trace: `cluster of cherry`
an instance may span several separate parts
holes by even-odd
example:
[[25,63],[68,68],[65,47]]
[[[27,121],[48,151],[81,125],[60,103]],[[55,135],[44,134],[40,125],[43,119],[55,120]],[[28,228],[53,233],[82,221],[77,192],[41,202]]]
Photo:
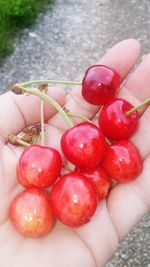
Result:
[[[92,104],[102,106],[98,118],[99,127],[91,121],[86,121],[78,124],[69,129],[62,135],[61,142],[61,147],[66,159],[74,165],[74,170],[60,177],[59,178],[62,166],[62,160],[58,151],[51,147],[33,144],[24,149],[17,166],[17,176],[19,183],[25,187],[25,191],[18,194],[12,201],[10,208],[10,217],[13,224],[18,231],[27,236],[36,237],[44,235],[51,230],[55,222],[55,218],[59,219],[63,224],[72,227],[78,227],[90,221],[96,209],[98,201],[107,197],[113,181],[120,182],[128,182],[136,178],[142,170],[142,159],[137,149],[129,140],[138,127],[139,119],[138,111],[129,103],[125,99],[115,98],[117,92],[121,85],[121,80],[118,74],[112,69],[102,65],[96,65],[88,68],[82,81],[82,94],[85,100]],[[42,190],[46,188],[53,185],[50,194]]]

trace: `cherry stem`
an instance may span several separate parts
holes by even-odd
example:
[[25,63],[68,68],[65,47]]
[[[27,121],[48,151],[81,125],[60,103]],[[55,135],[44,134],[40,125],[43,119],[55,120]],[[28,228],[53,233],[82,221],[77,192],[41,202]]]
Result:
[[64,81],[52,80],[32,80],[34,81],[29,81],[21,83],[17,83],[16,86],[23,87],[24,87],[37,84],[41,84],[45,83],[50,84],[58,84],[73,85],[81,85],[81,82]]
[[36,144],[38,139],[38,135],[35,135],[33,138],[32,144]]
[[84,119],[83,120],[88,122],[91,123],[92,123],[92,121],[86,117],[81,115],[75,114],[71,112],[67,111],[67,115],[70,117],[75,117],[80,119]]
[[17,143],[26,147],[30,146],[31,145],[26,142],[18,138],[16,138],[16,141]]
[[105,136],[105,139],[108,145],[112,145],[111,141]]
[[70,173],[71,172],[73,172],[73,170],[67,166],[65,165],[63,165],[63,168]]
[[30,144],[17,137],[15,134],[10,134],[8,137],[9,142],[13,145],[18,145],[16,144],[22,145],[26,147],[30,146]]
[[44,145],[45,138],[44,123],[44,100],[41,99],[40,107],[41,111],[40,109],[41,117],[41,145],[45,146]]
[[142,107],[147,104],[150,104],[150,98],[148,98],[141,103],[135,107],[134,107],[128,111],[126,112],[126,116],[130,116],[132,113],[136,111]]
[[66,113],[60,105],[53,99],[47,95],[39,91],[34,90],[30,89],[29,89],[22,87],[19,86],[23,93],[31,94],[36,96],[45,101],[46,101],[55,107],[58,112],[60,112],[60,113],[62,116],[66,121],[67,125],[71,128],[73,127],[73,125],[72,121],[71,121]]

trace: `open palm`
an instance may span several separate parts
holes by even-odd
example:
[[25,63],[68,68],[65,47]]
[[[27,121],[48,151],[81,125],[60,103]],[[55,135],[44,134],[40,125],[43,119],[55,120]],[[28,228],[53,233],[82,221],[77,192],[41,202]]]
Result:
[[[16,180],[16,165],[23,148],[13,146],[7,143],[7,136],[11,133],[17,133],[26,126],[40,122],[40,103],[39,99],[33,96],[18,96],[11,93],[6,93],[0,97],[0,199],[0,267],[22,267],[26,266],[47,267],[100,267],[105,265],[117,248],[118,244],[143,215],[150,209],[150,181],[149,177],[150,169],[150,140],[149,136],[150,128],[150,107],[141,110],[140,127],[132,139],[140,151],[144,161],[144,166],[142,174],[134,181],[130,183],[118,185],[112,189],[107,200],[100,203],[98,208],[90,223],[76,229],[72,229],[65,226],[58,222],[53,230],[48,236],[38,239],[25,238],[16,232],[10,222],[8,216],[9,205],[12,198],[16,193],[22,190],[21,186],[18,186]],[[99,62],[115,69],[125,81],[119,93],[119,97],[127,99],[131,104],[135,105],[144,99],[150,96],[150,55],[146,56],[142,62],[134,70],[131,74],[127,76],[136,63],[138,59],[140,51],[140,44],[136,41],[131,39],[122,42],[113,47]],[[73,112],[81,114],[90,118],[94,117],[98,108],[87,103],[82,99],[80,88],[76,86],[66,98],[64,91],[59,88],[53,88],[49,90],[50,96],[54,98],[59,104],[68,108]],[[60,138],[66,126],[60,115],[56,113],[55,109],[47,104],[45,104],[46,138],[46,145],[53,146],[61,152],[60,147]]]

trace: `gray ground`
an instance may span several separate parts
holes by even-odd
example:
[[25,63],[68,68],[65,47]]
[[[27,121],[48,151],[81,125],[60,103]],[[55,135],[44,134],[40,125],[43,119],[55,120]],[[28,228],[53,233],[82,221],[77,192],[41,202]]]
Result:
[[[6,90],[8,83],[15,81],[21,80],[21,81],[39,78],[55,78],[72,80],[79,79],[88,65],[93,63],[110,47],[119,41],[130,37],[134,37],[141,41],[143,48],[142,54],[149,52],[150,28],[150,0],[92,0],[59,0],[54,4],[53,8],[39,18],[37,25],[29,30],[25,30],[23,37],[15,41],[15,50],[14,54],[6,59],[0,70],[1,92]],[[121,245],[115,256],[107,267],[150,267],[150,215],[147,215],[133,230],[127,237]]]

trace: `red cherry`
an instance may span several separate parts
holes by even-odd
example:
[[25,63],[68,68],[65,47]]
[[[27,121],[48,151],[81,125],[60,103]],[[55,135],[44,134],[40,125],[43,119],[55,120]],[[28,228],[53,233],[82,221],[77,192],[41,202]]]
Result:
[[103,168],[99,165],[91,169],[83,170],[80,169],[76,167],[75,170],[76,171],[80,172],[86,177],[90,180],[91,180],[95,187],[96,192],[99,199],[100,200],[107,197],[111,184],[111,180]]
[[82,82],[82,94],[85,100],[90,103],[96,105],[102,105],[106,103],[115,97],[117,90],[120,87],[121,83],[121,79],[117,72],[111,68],[108,67],[103,65],[96,65],[92,66],[86,70],[85,75]]
[[126,140],[121,140],[107,148],[107,152],[103,162],[103,166],[107,173],[114,179],[120,182],[126,182],[130,181],[134,179],[141,173],[142,169],[142,160],[137,148],[130,142]]
[[78,227],[90,221],[90,220],[94,213],[96,209],[97,203],[97,199],[95,190],[93,184],[82,174],[75,172],[64,175],[56,183],[53,188],[51,194],[51,202],[52,208],[56,216],[62,223],[71,227]]
[[105,153],[106,145],[105,139],[103,134],[101,130],[98,127],[91,123],[87,122],[83,122],[66,131],[62,137],[61,142],[62,149],[67,159],[71,162],[77,166],[81,168],[84,168],[89,167],[87,168],[93,167],[99,164],[99,163],[103,158]]
[[10,218],[13,224],[17,231],[26,236],[31,237],[39,237],[47,234],[52,228],[54,224],[54,218],[52,210],[50,204],[50,200],[48,195],[41,190],[37,188],[29,188],[22,192],[17,195],[13,200],[10,206]]
[[133,112],[130,116],[125,115],[127,114],[125,113],[134,107],[124,99],[116,99],[111,101],[105,105],[104,106],[101,111],[98,120],[99,124],[105,135],[109,138],[113,140],[127,139],[133,135],[136,130],[138,126],[139,120],[139,115],[137,111]]
[[47,187],[53,183],[58,177],[60,173],[62,162],[61,157],[58,151],[53,148],[37,145],[31,145],[24,150],[19,160],[19,162],[17,168],[17,175],[19,183],[20,183],[25,187],[33,187],[31,186],[40,187]]

